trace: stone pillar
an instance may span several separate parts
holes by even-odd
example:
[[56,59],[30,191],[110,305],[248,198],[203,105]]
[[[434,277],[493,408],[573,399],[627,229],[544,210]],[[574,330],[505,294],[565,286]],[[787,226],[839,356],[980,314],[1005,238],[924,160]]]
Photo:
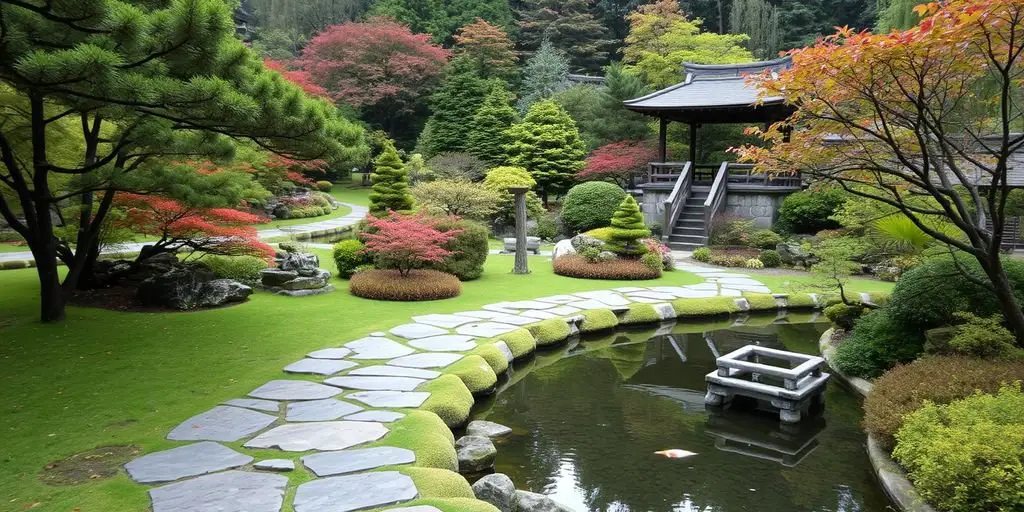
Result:
[[516,218],[515,224],[516,244],[515,260],[513,274],[529,274],[527,258],[527,219],[526,194],[530,189],[527,187],[511,187],[507,190],[514,195]]

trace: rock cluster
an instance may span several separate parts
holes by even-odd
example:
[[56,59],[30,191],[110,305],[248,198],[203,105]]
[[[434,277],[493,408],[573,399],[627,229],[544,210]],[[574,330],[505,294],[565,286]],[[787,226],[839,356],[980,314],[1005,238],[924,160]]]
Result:
[[137,294],[139,299],[144,305],[167,307],[180,310],[190,310],[216,306],[245,301],[253,292],[252,288],[234,280],[228,279],[216,279],[214,273],[199,266],[182,266],[173,268],[165,273],[144,279],[139,285]]
[[333,291],[335,287],[328,283],[332,275],[329,271],[319,268],[319,259],[315,254],[295,253],[290,252],[280,255],[277,259],[278,267],[261,271],[261,284],[268,290],[279,295],[285,295],[294,297],[316,295]]

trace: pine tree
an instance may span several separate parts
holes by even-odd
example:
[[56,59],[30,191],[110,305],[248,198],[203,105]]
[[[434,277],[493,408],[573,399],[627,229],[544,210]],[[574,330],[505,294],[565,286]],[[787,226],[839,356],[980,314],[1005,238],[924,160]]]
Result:
[[528,49],[538,49],[545,40],[549,40],[558,48],[567,51],[572,69],[579,71],[597,71],[608,62],[608,50],[614,43],[608,36],[608,30],[593,16],[588,0],[534,0],[526,2],[525,8],[519,11],[520,17],[521,41]]
[[514,26],[512,13],[507,0],[376,0],[371,10],[372,15],[388,16],[410,26],[414,32],[431,34],[435,42],[449,45],[457,29],[479,18],[498,26],[507,29]]
[[569,87],[568,77],[569,71],[568,60],[554,48],[550,41],[545,40],[541,45],[539,50],[527,61],[523,74],[523,82],[520,92],[520,99],[516,105],[521,112],[526,112],[533,103],[549,98],[556,93]]
[[751,37],[747,46],[755,56],[761,59],[769,59],[777,57],[780,46],[779,23],[779,14],[777,8],[763,0],[734,0],[730,14],[730,31],[734,34],[746,34]]
[[526,168],[535,179],[541,197],[547,207],[549,194],[563,192],[571,186],[575,176],[584,166],[585,147],[575,123],[568,113],[553,101],[548,100],[533,104],[522,122],[511,127],[507,133],[512,142],[506,146],[509,165]]
[[611,240],[605,247],[617,254],[629,256],[638,256],[647,251],[639,239],[650,237],[652,231],[645,225],[643,215],[638,204],[631,195],[627,195],[622,202],[616,212],[612,216],[609,236]]
[[517,111],[509,104],[510,94],[505,88],[498,85],[493,88],[473,117],[470,126],[468,141],[468,151],[475,156],[491,164],[499,164],[504,162],[506,158],[506,152],[505,147],[512,142],[508,137],[507,130],[517,121]]
[[441,84],[430,98],[430,104],[433,114],[428,121],[430,128],[430,137],[424,140],[423,149],[427,158],[446,152],[464,152],[468,147],[468,138],[472,130],[472,124],[468,122],[482,105],[493,85],[478,75],[470,59],[460,57],[453,62]]
[[411,210],[414,204],[408,181],[407,171],[396,149],[391,141],[387,141],[382,152],[374,162],[375,166],[372,176],[372,191],[369,195],[370,203],[370,214],[378,217],[387,216],[389,210],[400,212]]

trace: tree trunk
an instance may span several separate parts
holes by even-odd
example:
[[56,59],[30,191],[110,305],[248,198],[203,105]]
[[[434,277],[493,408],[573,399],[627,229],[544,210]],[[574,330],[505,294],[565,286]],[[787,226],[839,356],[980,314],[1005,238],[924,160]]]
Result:
[[65,319],[65,295],[61,284],[55,252],[54,242],[51,235],[49,242],[40,244],[31,249],[35,260],[40,287],[40,317],[42,322],[58,322]]
[[979,262],[993,284],[995,293],[999,301],[1002,312],[1011,331],[1015,335],[1018,345],[1024,345],[1024,314],[1014,294],[1013,286],[1008,279],[997,249],[991,258],[978,258]]

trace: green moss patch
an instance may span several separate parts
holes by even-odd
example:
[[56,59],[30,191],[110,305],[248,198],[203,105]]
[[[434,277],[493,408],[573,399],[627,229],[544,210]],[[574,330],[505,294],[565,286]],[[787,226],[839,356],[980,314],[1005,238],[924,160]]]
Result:
[[541,347],[556,344],[565,340],[570,336],[570,329],[567,322],[562,319],[556,318],[542,321],[538,323],[530,325],[527,328],[536,341],[536,346]]
[[482,357],[478,355],[468,355],[447,368],[445,372],[459,377],[472,394],[482,393],[493,389],[497,382],[497,376],[488,362]]
[[750,306],[750,310],[754,311],[771,310],[779,309],[775,298],[771,294],[751,293],[744,293],[743,295],[747,300]]
[[444,512],[499,512],[499,509],[490,504],[480,500],[464,498],[450,498],[446,499],[430,498],[420,499],[400,505],[402,508],[422,505],[427,506],[432,506]]
[[492,342],[481,346],[474,350],[471,354],[479,356],[483,358],[491,368],[496,375],[504,374],[509,367],[509,363],[504,353]]
[[534,352],[537,346],[536,341],[530,331],[524,328],[520,328],[497,337],[495,339],[505,341],[515,358],[519,359]]
[[687,317],[708,316],[728,314],[739,311],[734,298],[728,297],[713,297],[711,298],[681,298],[673,301],[672,305],[679,317]]
[[468,481],[458,473],[444,469],[416,467],[402,467],[397,470],[412,478],[422,498],[455,498],[476,499]]
[[653,306],[649,304],[631,304],[627,312],[620,318],[620,323],[627,325],[660,322],[661,318]]
[[435,468],[457,471],[458,467],[457,457],[454,446],[454,437],[444,421],[437,415],[431,412],[422,410],[412,410],[407,413],[405,417],[389,425],[389,434],[374,445],[391,446],[409,449],[416,453],[416,466]]
[[594,309],[581,312],[584,319],[580,326],[580,331],[586,333],[599,331],[613,328],[619,324],[618,319],[612,311],[607,309]]
[[794,293],[788,295],[787,302],[787,308],[816,308],[817,304],[809,293]]
[[465,424],[469,417],[470,411],[474,403],[473,395],[459,376],[451,374],[447,374],[426,383],[419,387],[418,390],[430,392],[431,396],[422,404],[421,409],[432,412],[441,418],[447,426],[453,428]]

